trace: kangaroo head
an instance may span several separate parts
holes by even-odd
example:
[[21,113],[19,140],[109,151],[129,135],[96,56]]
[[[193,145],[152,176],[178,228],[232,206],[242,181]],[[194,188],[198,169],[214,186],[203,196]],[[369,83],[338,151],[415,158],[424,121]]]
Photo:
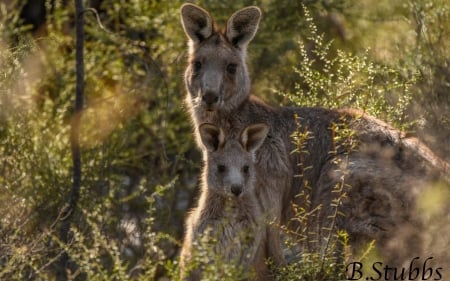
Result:
[[262,144],[268,134],[269,128],[266,124],[254,124],[247,127],[242,131],[237,139],[233,138],[229,139],[225,136],[223,130],[212,124],[204,123],[199,128],[201,139],[204,146],[205,169],[204,179],[206,182],[207,188],[214,191],[227,196],[238,197],[242,194],[253,191],[255,180],[255,168],[254,164],[255,158],[255,153]]
[[188,104],[197,110],[204,111],[213,111],[217,110],[228,111],[233,110],[249,97],[250,89],[250,81],[246,64],[246,51],[248,43],[252,40],[257,30],[261,16],[261,12],[259,8],[253,6],[241,9],[233,14],[227,21],[225,28],[221,32],[216,28],[212,18],[207,11],[193,4],[184,4],[181,8],[181,21],[185,32],[189,39],[189,59],[187,68],[185,72],[185,82],[188,93]]

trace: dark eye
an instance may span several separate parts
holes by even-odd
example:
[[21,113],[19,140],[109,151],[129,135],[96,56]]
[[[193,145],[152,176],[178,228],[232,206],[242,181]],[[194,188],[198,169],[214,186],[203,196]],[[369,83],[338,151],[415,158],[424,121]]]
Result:
[[243,171],[244,173],[248,173],[249,171],[249,167],[250,166],[247,165],[243,166]]
[[226,168],[224,165],[218,165],[217,168],[218,172],[222,173],[225,172]]
[[237,64],[231,63],[232,64],[228,64],[227,67],[227,72],[230,74],[235,74],[237,69]]
[[202,65],[200,61],[194,61],[193,64],[193,68],[194,72],[199,72],[201,69]]

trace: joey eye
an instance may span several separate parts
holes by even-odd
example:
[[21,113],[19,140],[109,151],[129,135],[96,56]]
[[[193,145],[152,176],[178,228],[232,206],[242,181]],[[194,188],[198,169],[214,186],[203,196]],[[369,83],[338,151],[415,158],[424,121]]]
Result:
[[249,167],[250,166],[247,165],[243,166],[243,171],[244,173],[248,173],[249,171]]
[[202,63],[199,61],[194,61],[193,64],[193,68],[194,72],[198,72],[200,71],[202,67]]
[[231,63],[227,65],[227,71],[228,73],[233,75],[234,74],[236,73],[237,68],[237,64]]
[[225,172],[226,168],[225,165],[218,165],[217,168],[218,172],[222,173]]

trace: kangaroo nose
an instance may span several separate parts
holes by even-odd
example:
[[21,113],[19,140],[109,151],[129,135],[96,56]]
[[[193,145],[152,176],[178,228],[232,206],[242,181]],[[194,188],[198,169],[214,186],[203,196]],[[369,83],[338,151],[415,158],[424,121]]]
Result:
[[215,93],[211,92],[207,92],[203,95],[202,100],[206,105],[210,106],[218,102],[219,98]]
[[242,192],[242,186],[240,185],[232,185],[231,187],[231,191],[236,197],[240,195]]

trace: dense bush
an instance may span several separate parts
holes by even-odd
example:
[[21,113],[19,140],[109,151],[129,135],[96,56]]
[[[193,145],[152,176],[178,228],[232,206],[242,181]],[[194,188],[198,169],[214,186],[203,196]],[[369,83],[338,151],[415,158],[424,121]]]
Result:
[[[86,103],[82,118],[81,142],[82,148],[82,183],[81,196],[72,224],[70,240],[66,246],[59,241],[59,229],[63,207],[67,203],[71,184],[71,157],[69,137],[75,87],[74,10],[70,1],[49,1],[45,1],[46,16],[41,26],[30,26],[21,12],[25,4],[20,1],[7,1],[0,4],[0,280],[53,280],[61,266],[58,261],[63,251],[67,252],[73,262],[68,278],[76,280],[176,279],[178,251],[183,231],[183,221],[186,210],[195,204],[201,158],[191,136],[191,125],[182,104],[184,93],[182,75],[185,64],[185,37],[180,26],[178,10],[182,1],[84,1],[98,9],[85,11],[86,25],[85,65],[86,69]],[[198,1],[222,24],[232,12],[244,5],[258,4],[266,12],[259,32],[248,52],[254,93],[273,103],[331,107],[352,106],[361,108],[404,129],[414,130],[444,158],[450,159],[450,113],[449,23],[449,4],[444,0],[413,0],[394,5],[389,1],[339,1],[230,1]],[[311,267],[296,264],[283,270],[279,275],[289,279],[293,276],[317,276],[320,272],[310,270],[324,260],[310,252]],[[226,269],[222,275],[236,281],[237,270]],[[330,271],[337,263],[331,257],[327,264]],[[211,280],[217,277],[211,268]]]

